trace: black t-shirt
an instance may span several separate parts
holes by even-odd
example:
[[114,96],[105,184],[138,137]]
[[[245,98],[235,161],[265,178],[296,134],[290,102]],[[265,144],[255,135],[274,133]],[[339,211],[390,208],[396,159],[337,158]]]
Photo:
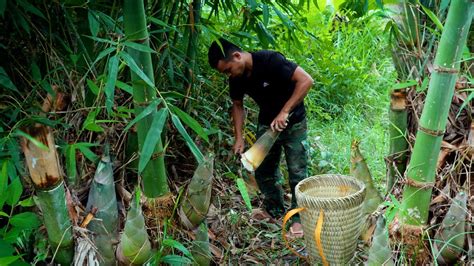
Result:
[[[258,120],[259,124],[269,125],[279,113],[292,94],[295,88],[295,82],[290,80],[297,66],[294,62],[289,61],[280,53],[274,51],[262,50],[255,52],[251,52],[253,63],[252,71],[250,77],[243,77],[229,78],[230,96],[232,100],[242,100],[245,94],[249,95],[256,102],[260,109]],[[290,119],[289,125],[299,122],[304,119],[305,115],[304,103],[302,102],[293,109]]]

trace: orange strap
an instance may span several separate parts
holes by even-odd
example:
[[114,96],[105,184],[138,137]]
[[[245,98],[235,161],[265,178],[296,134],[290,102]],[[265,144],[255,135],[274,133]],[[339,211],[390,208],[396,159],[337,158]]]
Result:
[[328,266],[329,265],[325,257],[322,245],[321,239],[322,225],[323,227],[324,212],[321,208],[319,216],[315,229],[314,235],[316,244],[320,255],[322,259],[322,262],[324,266]]
[[285,216],[283,220],[282,229],[282,237],[286,246],[289,250],[300,258],[305,259],[307,259],[308,258],[300,254],[295,250],[293,248],[289,246],[288,241],[286,235],[286,224],[289,219],[296,214],[306,209],[304,208],[295,208],[297,209],[290,210]]

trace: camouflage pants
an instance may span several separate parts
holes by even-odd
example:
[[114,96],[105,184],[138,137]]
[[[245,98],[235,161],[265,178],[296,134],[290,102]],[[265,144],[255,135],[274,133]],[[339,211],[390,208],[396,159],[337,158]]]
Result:
[[[291,208],[296,208],[295,186],[302,180],[307,177],[307,125],[306,118],[302,121],[295,124],[281,132],[274,145],[267,156],[259,167],[255,170],[255,175],[259,188],[265,197],[264,201],[265,207],[271,216],[276,217],[281,217],[285,212],[281,174],[279,166],[282,150],[284,150],[288,171],[288,175],[289,183],[292,195]],[[257,137],[260,137],[270,126],[258,125]]]

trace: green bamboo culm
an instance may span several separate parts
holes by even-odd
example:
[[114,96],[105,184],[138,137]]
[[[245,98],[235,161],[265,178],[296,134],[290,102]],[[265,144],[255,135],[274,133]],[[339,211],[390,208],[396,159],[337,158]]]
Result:
[[186,86],[187,90],[186,95],[189,95],[192,90],[196,61],[196,56],[198,48],[198,44],[199,28],[198,26],[200,22],[201,11],[202,5],[201,0],[193,0],[190,6],[192,10],[189,14],[188,22],[189,26],[188,31],[188,44],[186,54],[186,56],[188,63],[184,72],[185,76]]
[[195,171],[182,202],[179,212],[180,217],[183,225],[190,229],[195,228],[204,221],[208,212],[210,204],[213,174],[213,155],[209,155],[205,157],[203,162],[199,164],[198,168]]
[[144,263],[150,258],[152,254],[151,249],[151,244],[147,233],[146,228],[144,217],[139,202],[139,193],[135,193],[135,199],[131,201],[131,205],[130,209],[127,214],[127,218],[125,223],[125,227],[120,239],[120,249],[123,256],[127,259],[129,263],[139,265]]
[[421,231],[419,227],[425,225],[427,221],[432,189],[436,172],[436,165],[447,120],[449,110],[454,92],[454,87],[459,69],[461,55],[472,20],[473,4],[472,0],[458,0],[452,1],[435,58],[434,69],[429,85],[426,99],[419,123],[419,127],[416,137],[415,143],[407,173],[407,182],[404,188],[400,213],[400,218],[404,232],[415,230]]
[[210,265],[211,259],[211,255],[209,245],[208,225],[204,220],[197,228],[195,231],[196,237],[192,244],[191,252],[193,256],[194,261],[194,265],[204,266],[205,265]]
[[116,261],[115,257],[114,244],[117,240],[118,216],[118,210],[112,164],[111,160],[108,154],[108,147],[106,147],[106,151],[98,165],[89,193],[87,208],[89,211],[93,208],[97,208],[97,211],[93,220],[88,225],[89,230],[95,233],[94,240],[100,254],[101,265],[115,265]]
[[462,253],[466,236],[465,231],[467,215],[467,193],[460,191],[453,200],[450,207],[437,232],[434,238],[434,256],[441,265],[453,265]]
[[381,214],[377,220],[376,226],[373,237],[370,249],[369,250],[369,255],[367,263],[368,266],[377,266],[381,265],[390,266],[395,265],[395,264],[392,258],[392,251],[389,244],[389,237],[388,230],[385,219]]
[[55,261],[64,265],[68,265],[71,263],[74,256],[74,243],[72,235],[72,227],[67,210],[64,185],[62,180],[57,186],[49,190],[37,190],[37,203],[43,214],[44,219],[44,223],[48,233],[48,240],[51,244],[53,253],[57,251],[55,257]]
[[406,96],[406,89],[396,90],[391,92],[391,98],[389,114],[390,125],[389,126],[390,148],[387,162],[388,166],[387,185],[387,192],[391,191],[397,179],[403,177],[406,167],[408,147],[407,136],[407,119]]
[[[164,158],[164,151],[162,143],[160,138],[155,148],[153,155],[141,174],[142,178],[142,186],[144,194],[149,198],[154,198],[169,194]],[[135,42],[144,45],[149,46],[149,37],[147,29],[146,18],[143,0],[124,0],[124,5],[123,9],[125,34],[128,41]],[[133,95],[135,115],[140,114],[152,101],[156,99],[156,93],[154,88],[150,86],[133,71],[131,77],[133,89]],[[154,82],[153,67],[150,53],[128,47],[127,50],[138,66],[151,81]],[[144,146],[144,142],[149,131],[154,116],[158,112],[154,109],[149,115],[137,122],[137,129],[139,149],[142,150]]]

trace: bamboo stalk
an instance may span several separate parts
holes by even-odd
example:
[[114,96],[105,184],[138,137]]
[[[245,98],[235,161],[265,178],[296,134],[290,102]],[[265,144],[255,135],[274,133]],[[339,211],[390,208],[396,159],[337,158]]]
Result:
[[[154,198],[162,196],[169,193],[169,187],[167,183],[167,179],[164,158],[164,151],[162,141],[159,140],[154,150],[154,154],[143,171],[142,174],[142,186],[144,194],[150,198]],[[134,42],[149,46],[149,38],[148,34],[143,0],[125,0],[123,9],[124,13],[124,19],[125,33],[128,40]],[[131,77],[134,92],[133,93],[135,115],[140,114],[156,97],[156,93],[154,88],[149,86],[136,74],[132,72]],[[150,53],[137,50],[128,46],[127,50],[140,68],[148,77],[154,83],[153,67]],[[141,151],[143,148],[145,139],[151,125],[156,109],[137,123],[138,143]]]
[[208,212],[210,204],[212,184],[213,174],[213,156],[207,156],[201,164],[197,168],[188,187],[182,202],[179,213],[182,223],[188,228],[195,228],[204,221]]
[[437,232],[434,238],[434,256],[440,264],[447,265],[454,264],[458,258],[462,254],[465,237],[466,237],[465,232],[467,213],[467,193],[460,191],[453,200],[450,207]]
[[407,119],[406,96],[406,90],[395,90],[391,92],[391,99],[389,115],[390,125],[389,124],[390,150],[387,159],[388,159],[387,192],[391,191],[393,186],[398,178],[402,178],[406,168],[408,145],[406,133],[407,131]]
[[55,253],[55,261],[64,264],[70,264],[74,255],[74,244],[72,234],[72,226],[66,205],[66,199],[63,178],[61,174],[58,157],[52,134],[47,126],[38,124],[33,127],[26,130],[26,133],[47,147],[47,150],[42,149],[26,138],[22,138],[22,149],[25,156],[26,162],[37,196],[37,203],[43,214],[43,219],[47,232],[49,241]]
[[[407,233],[419,230],[427,221],[432,189],[436,173],[436,164],[447,120],[449,110],[454,91],[454,87],[459,69],[461,55],[472,20],[473,4],[471,0],[452,1],[434,62],[434,72],[431,78],[427,95],[420,121],[415,143],[407,174],[407,182],[404,187],[400,218],[403,229]],[[412,238],[414,244],[419,241],[416,237]]]
[[107,150],[99,163],[89,192],[89,196],[87,205],[87,209],[90,210],[97,208],[95,219],[90,222],[88,228],[92,231],[96,233],[94,240],[101,256],[101,265],[115,265],[115,259],[114,244],[117,240],[118,212],[115,188],[112,165],[110,158],[108,155],[108,147]]

